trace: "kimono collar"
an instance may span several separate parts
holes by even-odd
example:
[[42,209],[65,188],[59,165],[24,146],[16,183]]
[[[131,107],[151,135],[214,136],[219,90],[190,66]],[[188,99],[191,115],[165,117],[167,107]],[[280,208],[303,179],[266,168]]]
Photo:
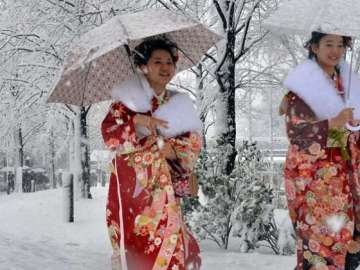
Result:
[[[300,97],[313,111],[319,120],[329,119],[336,116],[340,111],[346,107],[343,99],[338,93],[338,91],[333,83],[316,61],[310,60],[309,59],[295,67],[288,75],[283,83],[286,88]],[[339,64],[341,78],[346,92],[349,88],[349,75],[351,71],[351,81],[349,106],[355,108],[354,113],[354,119],[360,119],[360,81],[355,73],[351,70],[349,65],[344,61]]]
[[147,112],[151,110],[151,100],[155,95],[155,91],[151,87],[144,75],[137,73],[133,77],[126,81],[114,87],[112,91],[112,98],[123,103],[126,106],[133,111],[143,113]]

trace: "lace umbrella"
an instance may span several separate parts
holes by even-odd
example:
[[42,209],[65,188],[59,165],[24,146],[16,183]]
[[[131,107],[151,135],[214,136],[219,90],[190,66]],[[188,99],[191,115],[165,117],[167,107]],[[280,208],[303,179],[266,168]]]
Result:
[[192,67],[216,42],[220,41],[222,37],[213,32],[200,23],[170,10],[160,9],[149,9],[140,12],[116,16],[100,26],[86,33],[73,45],[72,49],[65,60],[61,75],[47,101],[51,103],[62,103],[83,106],[111,99],[111,91],[113,87],[132,76],[134,72],[130,57],[131,50],[146,38],[160,35],[177,44],[179,52],[179,59],[176,70],[181,71]]

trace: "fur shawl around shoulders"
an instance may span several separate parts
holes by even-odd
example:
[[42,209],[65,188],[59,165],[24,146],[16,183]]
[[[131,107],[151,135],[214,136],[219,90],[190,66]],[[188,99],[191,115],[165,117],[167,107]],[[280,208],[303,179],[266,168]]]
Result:
[[147,80],[143,75],[139,74],[135,74],[133,77],[123,82],[119,85],[115,86],[112,91],[112,98],[122,103],[131,110],[137,112],[143,113],[147,112],[151,110],[151,101],[154,95],[154,90],[150,86]]
[[[187,94],[171,91],[171,96],[168,102],[159,106],[159,107],[153,114],[154,117],[167,121],[169,126],[167,129],[163,128],[159,128],[161,135],[167,138],[177,136],[190,131],[200,132],[202,128],[202,123],[198,116],[198,115],[192,101]],[[114,88],[112,92],[112,96],[115,100],[120,102],[133,111],[143,113],[151,111],[151,101],[155,94],[154,90],[150,86],[146,78],[140,74],[136,74],[134,77],[124,82],[120,85]],[[143,135],[147,135],[143,128],[141,131]]]
[[303,100],[313,111],[319,120],[329,119],[337,115],[340,111],[346,107],[351,107],[355,108],[354,113],[354,119],[360,119],[360,81],[356,74],[351,70],[349,65],[344,61],[340,63],[340,73],[344,86],[345,91],[349,90],[350,73],[351,71],[351,76],[350,97],[347,105],[337,92],[337,90],[320,66],[314,61],[309,59],[295,67],[288,75],[283,84],[289,90],[293,92]]

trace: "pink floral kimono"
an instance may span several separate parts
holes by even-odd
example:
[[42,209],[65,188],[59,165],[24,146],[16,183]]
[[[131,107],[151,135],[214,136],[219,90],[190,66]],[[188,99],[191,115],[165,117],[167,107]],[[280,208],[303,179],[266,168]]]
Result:
[[[187,228],[183,220],[179,200],[175,193],[172,181],[173,173],[168,161],[160,154],[156,136],[142,134],[141,127],[134,126],[133,117],[138,113],[151,114],[164,104],[168,103],[171,97],[170,92],[166,92],[165,96],[160,99],[155,96],[147,84],[143,89],[136,87],[132,84],[121,87],[126,89],[117,89],[113,97],[121,101],[112,103],[109,111],[102,124],[102,132],[105,143],[116,155],[112,163],[112,171],[110,181],[107,208],[107,225],[114,252],[113,259],[121,258],[122,270],[171,270],[200,269],[201,260],[199,247],[196,241]],[[200,135],[194,131],[187,131],[175,136],[165,138],[173,147],[177,156],[176,164],[186,171],[191,172],[196,161],[202,144]]]
[[[281,113],[285,114],[287,133],[290,143],[285,166],[285,186],[290,216],[293,223],[297,238],[297,265],[296,270],[309,269],[334,270],[355,269],[358,262],[360,245],[359,198],[360,191],[359,179],[360,145],[358,132],[352,133],[344,129],[330,130],[328,126],[328,119],[335,116],[344,106],[342,92],[347,86],[346,78],[341,76],[331,81],[314,61],[309,60],[295,68],[285,81],[285,86],[291,90],[285,97],[280,108]],[[359,107],[360,99],[356,101],[360,97],[360,93],[354,93],[351,97],[353,102],[355,118],[360,120]],[[352,84],[353,92],[360,92],[360,83],[355,74]],[[348,74],[348,66],[342,62],[340,74]]]

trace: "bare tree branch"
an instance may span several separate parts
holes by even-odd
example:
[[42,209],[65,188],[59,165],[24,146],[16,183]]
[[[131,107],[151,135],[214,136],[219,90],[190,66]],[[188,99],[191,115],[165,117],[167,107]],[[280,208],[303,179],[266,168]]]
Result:
[[156,0],[157,2],[161,4],[161,5],[167,9],[171,10],[170,9],[170,7],[161,0]]
[[38,52],[42,52],[44,53],[52,56],[60,61],[62,61],[62,59],[56,54],[48,51],[44,49],[32,49],[24,47],[18,47],[14,48],[4,51],[4,53],[7,52],[15,52],[22,51],[32,53]]
[[213,0],[213,2],[218,14],[221,19],[223,26],[224,31],[226,31],[227,27],[227,20],[224,13],[219,4],[217,0]]
[[[241,19],[241,16],[243,12],[245,5],[246,1],[244,0],[243,0],[241,4],[241,5],[242,6],[237,8],[238,12],[237,11],[236,22],[234,26],[236,30],[236,27],[237,29],[239,23]],[[234,32],[237,34],[241,31],[241,27],[242,29],[244,24],[242,24],[242,26],[237,30]]]
[[76,115],[76,113],[68,104],[64,104],[65,107],[71,112],[75,115]]
[[[55,6],[59,7],[65,11],[65,12],[70,13],[71,13],[71,11],[58,3],[56,3],[50,0],[46,0],[47,2]],[[61,1],[62,2],[68,3],[69,2]],[[72,7],[74,7],[73,5]]]
[[240,50],[236,57],[235,58],[236,62],[244,55],[253,47],[258,43],[264,39],[265,37],[269,32],[268,30],[267,32],[266,32],[260,37],[256,39],[249,44],[247,48]]
[[93,105],[91,105],[87,106],[87,108],[85,110],[85,114],[87,115],[92,106]]
[[31,134],[38,130],[45,125],[45,122],[41,122],[43,123],[40,123],[34,126],[24,135],[23,136],[24,139],[23,142],[22,146],[25,146],[28,141],[29,141],[30,137],[30,135],[33,135]]

